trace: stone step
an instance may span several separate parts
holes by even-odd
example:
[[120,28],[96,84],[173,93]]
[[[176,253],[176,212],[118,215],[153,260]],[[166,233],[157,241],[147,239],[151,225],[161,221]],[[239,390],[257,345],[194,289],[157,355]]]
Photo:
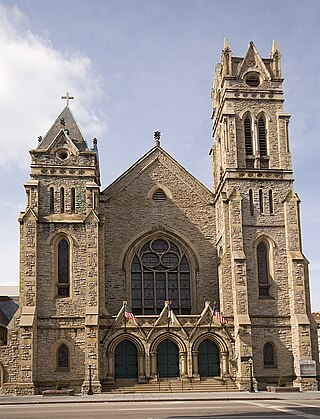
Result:
[[103,391],[114,393],[137,393],[162,392],[180,392],[184,391],[205,392],[238,391],[238,389],[234,382],[229,378],[225,380],[217,379],[206,379],[199,381],[195,381],[183,380],[183,383],[177,379],[170,380],[162,379],[160,382],[160,387],[158,382],[140,384],[133,380],[117,380],[115,384],[103,386]]

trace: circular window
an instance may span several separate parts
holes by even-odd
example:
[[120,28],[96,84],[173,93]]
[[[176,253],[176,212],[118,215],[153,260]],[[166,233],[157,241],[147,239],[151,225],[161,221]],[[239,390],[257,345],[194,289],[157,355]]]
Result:
[[143,265],[148,268],[152,268],[156,267],[159,263],[159,257],[157,254],[150,252],[143,254],[142,259]]
[[259,73],[252,71],[253,72],[248,72],[245,76],[245,82],[248,86],[253,87],[258,87],[260,84],[260,77]]
[[169,269],[176,267],[179,261],[179,257],[175,253],[169,252],[162,256],[161,261],[163,266]]
[[67,150],[65,149],[61,149],[59,150],[58,150],[57,154],[56,154],[59,159],[62,160],[66,160],[69,156],[69,154]]
[[157,239],[159,240],[155,240],[152,244],[152,250],[156,251],[154,252],[162,253],[167,251],[168,249],[168,243],[164,240],[163,240]]

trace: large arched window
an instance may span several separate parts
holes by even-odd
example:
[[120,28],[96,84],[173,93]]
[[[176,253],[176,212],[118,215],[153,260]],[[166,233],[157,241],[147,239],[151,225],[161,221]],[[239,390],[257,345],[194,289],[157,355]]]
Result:
[[57,265],[57,292],[58,296],[62,296],[67,297],[70,295],[70,247],[68,241],[65,239],[61,239],[58,244]]
[[264,366],[267,367],[271,367],[276,365],[275,352],[273,344],[269,342],[268,342],[264,345],[263,350],[263,358]]
[[268,296],[269,294],[270,283],[269,264],[269,260],[268,249],[267,245],[263,242],[260,242],[257,247],[257,254],[258,274],[259,292],[259,296]]
[[258,139],[260,156],[266,156],[267,154],[266,134],[266,127],[265,120],[263,116],[261,116],[258,120]]
[[252,155],[253,153],[252,136],[252,132],[251,121],[249,117],[250,116],[246,116],[244,120],[244,129],[245,143],[245,147],[246,155]]
[[69,351],[67,346],[63,344],[61,345],[60,345],[57,351],[57,369],[68,369],[69,367]]
[[133,258],[131,265],[131,278],[132,306],[136,314],[156,314],[160,313],[164,306],[165,301],[171,301],[171,305],[174,311],[180,314],[189,314],[191,310],[190,279],[190,269],[188,260],[183,250],[177,245],[171,241],[166,239],[157,239],[146,242],[136,253]]

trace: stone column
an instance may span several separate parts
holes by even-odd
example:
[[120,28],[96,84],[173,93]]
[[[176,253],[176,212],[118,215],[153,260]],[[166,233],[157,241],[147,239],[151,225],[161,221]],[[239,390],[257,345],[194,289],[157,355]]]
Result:
[[228,375],[229,373],[228,353],[229,352],[221,352],[222,370],[222,375]]
[[114,355],[112,352],[108,352],[107,355],[107,364],[108,368],[107,375],[107,382],[110,383],[114,383]]
[[198,365],[198,351],[192,351],[192,360],[193,372],[192,376],[197,379],[199,378]]
[[186,375],[186,353],[184,352],[180,352],[180,367],[181,365],[180,374],[183,377],[187,376]]
[[145,359],[144,352],[139,352],[138,355],[138,381],[139,383],[143,383],[146,382],[145,371],[144,362],[145,364]]
[[157,378],[157,353],[155,352],[150,352],[150,376],[151,380]]

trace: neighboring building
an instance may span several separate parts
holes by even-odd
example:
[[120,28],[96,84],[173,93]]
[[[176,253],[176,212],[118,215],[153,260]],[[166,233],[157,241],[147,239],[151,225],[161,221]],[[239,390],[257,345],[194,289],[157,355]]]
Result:
[[8,344],[7,343],[7,327],[13,317],[19,306],[18,305],[14,300],[13,298],[6,296],[4,296],[0,295],[0,346]]
[[320,362],[320,312],[313,312],[312,315],[313,319],[316,321],[317,325],[317,330],[318,344],[319,360]]
[[[98,393],[125,379],[127,384],[154,383],[159,379],[182,380],[195,386],[205,378],[245,391],[250,383],[249,360],[253,360],[254,383],[260,388],[284,378],[288,384],[311,390],[317,389],[315,362],[317,355],[316,329],[312,327],[307,262],[301,251],[299,199],[294,192],[288,132],[289,115],[284,113],[280,54],[274,42],[270,58],[262,59],[251,41],[245,58],[235,57],[225,41],[221,64],[217,65],[212,95],[214,143],[210,152],[213,166],[213,192],[206,188],[160,147],[160,133],[155,133],[155,146],[102,192],[100,186],[97,140],[93,140],[93,148],[88,147],[68,107],[64,108],[46,135],[31,152],[31,180],[26,183],[27,207],[20,215],[20,307],[11,323],[8,346],[0,348],[1,393],[31,394],[59,383],[87,392],[91,371],[93,390]],[[225,324],[218,314],[212,316],[213,308],[219,308],[229,323]],[[139,319],[138,326],[128,306]]]

